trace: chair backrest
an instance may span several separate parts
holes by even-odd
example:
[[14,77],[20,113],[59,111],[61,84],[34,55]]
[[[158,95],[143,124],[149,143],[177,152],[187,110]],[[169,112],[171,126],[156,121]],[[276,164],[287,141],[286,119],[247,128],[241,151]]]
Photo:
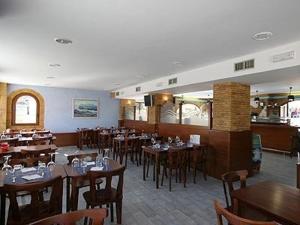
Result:
[[228,224],[235,225],[279,225],[275,222],[269,222],[255,221],[242,218],[235,215],[230,212],[222,207],[220,203],[216,201],[214,201],[214,205],[217,216],[218,221],[218,225],[223,225],[223,218],[225,218],[228,222]]
[[[40,219],[62,213],[62,205],[63,183],[62,176],[58,176],[49,180],[23,184],[5,184],[3,189],[7,192],[10,202],[9,207],[8,220],[8,224],[26,224]],[[23,203],[21,208],[18,203],[17,198],[19,192],[24,192],[29,193],[26,195],[31,197],[29,204],[23,205]],[[43,195],[43,191],[48,187],[51,187],[51,193],[50,198],[47,202]]]
[[[35,150],[31,150],[21,149],[21,154],[23,158],[37,158],[41,155],[39,154],[45,154],[45,156],[49,156],[51,152],[52,153],[55,153],[55,150],[50,148],[45,148],[43,149]],[[55,156],[54,154],[53,160],[55,160]]]
[[69,155],[67,156],[68,162],[68,164],[71,164],[73,159],[76,157],[79,159],[89,158],[88,159],[88,161],[95,161],[98,154],[99,153],[94,152],[96,153],[92,153],[76,154]]
[[[92,204],[97,202],[96,197],[97,199],[96,192],[96,180],[100,178],[104,181],[105,181],[105,187],[101,188],[103,195],[104,199],[106,197],[108,198],[112,196],[111,194],[114,188],[116,191],[116,199],[121,199],[123,198],[123,185],[125,166],[121,166],[120,168],[114,170],[108,171],[88,171],[88,173],[87,174],[90,180],[90,186],[91,200]],[[118,178],[118,183],[117,181],[116,187],[113,187],[112,181],[113,177]],[[109,201],[114,201],[115,199],[105,199]]]
[[93,225],[102,225],[104,224],[104,220],[107,216],[107,210],[102,208],[96,208],[92,209],[80,210],[62,214],[57,215],[50,217],[31,223],[30,225],[54,225],[52,224],[59,225],[72,225],[76,224],[76,222],[84,218],[88,218],[92,220],[92,222],[86,224]]
[[[222,175],[221,177],[223,184],[224,193],[227,207],[230,207],[231,204],[232,203],[231,194],[234,189],[234,183],[236,182],[240,182],[240,188],[245,188],[246,186],[246,180],[248,175],[248,171],[246,170],[240,170],[238,171],[234,171],[228,172]],[[231,202],[229,205],[228,191],[230,195]],[[227,189],[228,187],[228,190]]]
[[23,165],[25,167],[29,167],[38,166],[38,162],[40,161],[46,163],[46,164],[51,160],[49,155],[47,156],[43,156],[28,158],[11,158],[9,162],[11,166],[13,166],[19,164]]

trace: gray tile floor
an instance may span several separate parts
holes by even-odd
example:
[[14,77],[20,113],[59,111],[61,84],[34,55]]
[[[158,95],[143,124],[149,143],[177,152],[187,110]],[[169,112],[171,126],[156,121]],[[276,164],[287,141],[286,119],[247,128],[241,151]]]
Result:
[[[197,184],[192,184],[192,177],[188,178],[187,188],[183,188],[183,184],[173,182],[173,191],[169,193],[167,182],[159,189],[155,189],[155,184],[150,177],[144,182],[142,178],[142,166],[138,167],[129,162],[125,172],[124,185],[123,216],[123,224],[126,225],[187,225],[209,225],[216,224],[216,219],[213,207],[213,200],[218,199],[224,203],[223,191],[221,183],[222,182],[209,176],[207,181],[204,181],[201,173],[198,174],[197,180]],[[249,179],[248,184],[252,184],[264,180],[271,180],[287,184],[292,186],[296,186],[296,168],[295,170],[296,158],[292,159],[288,156],[264,152],[262,165],[260,173]],[[75,152],[76,147],[66,147],[59,150],[61,154],[57,155],[56,163],[66,163],[66,158],[63,153]],[[79,204],[79,208],[85,208],[84,201],[80,193]],[[111,224],[108,218],[104,224]],[[92,150],[84,150],[87,151],[94,151]]]

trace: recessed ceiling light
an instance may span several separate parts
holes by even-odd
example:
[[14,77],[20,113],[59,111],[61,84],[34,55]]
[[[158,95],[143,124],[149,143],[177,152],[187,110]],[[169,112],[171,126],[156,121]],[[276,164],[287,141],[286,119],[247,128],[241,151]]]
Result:
[[71,44],[72,42],[72,40],[64,38],[56,38],[54,39],[57,43],[62,44]]
[[57,63],[49,63],[49,65],[48,63],[49,67],[61,67],[61,65]]
[[260,32],[255,34],[251,37],[255,40],[260,41],[266,40],[271,38],[273,34],[271,33],[273,32]]
[[45,78],[50,79],[55,79],[57,77],[53,76],[48,76]]

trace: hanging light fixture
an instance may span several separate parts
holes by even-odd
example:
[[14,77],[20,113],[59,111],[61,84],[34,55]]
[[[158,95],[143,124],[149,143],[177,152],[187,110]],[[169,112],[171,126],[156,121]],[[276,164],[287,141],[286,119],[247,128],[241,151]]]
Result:
[[291,94],[292,88],[292,87],[289,88],[290,90],[288,97],[288,101],[290,102],[294,101],[295,98],[294,95]]
[[256,98],[255,96],[254,100],[257,105],[258,103],[259,105],[260,99],[258,96],[258,90],[256,90]]

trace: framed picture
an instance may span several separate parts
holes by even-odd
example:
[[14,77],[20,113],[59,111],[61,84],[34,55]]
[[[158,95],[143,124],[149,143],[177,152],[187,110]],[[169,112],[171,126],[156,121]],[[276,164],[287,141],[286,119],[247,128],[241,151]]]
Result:
[[93,99],[75,98],[77,99],[73,99],[73,111],[72,109],[73,118],[98,118],[99,112],[99,102],[97,99]]

